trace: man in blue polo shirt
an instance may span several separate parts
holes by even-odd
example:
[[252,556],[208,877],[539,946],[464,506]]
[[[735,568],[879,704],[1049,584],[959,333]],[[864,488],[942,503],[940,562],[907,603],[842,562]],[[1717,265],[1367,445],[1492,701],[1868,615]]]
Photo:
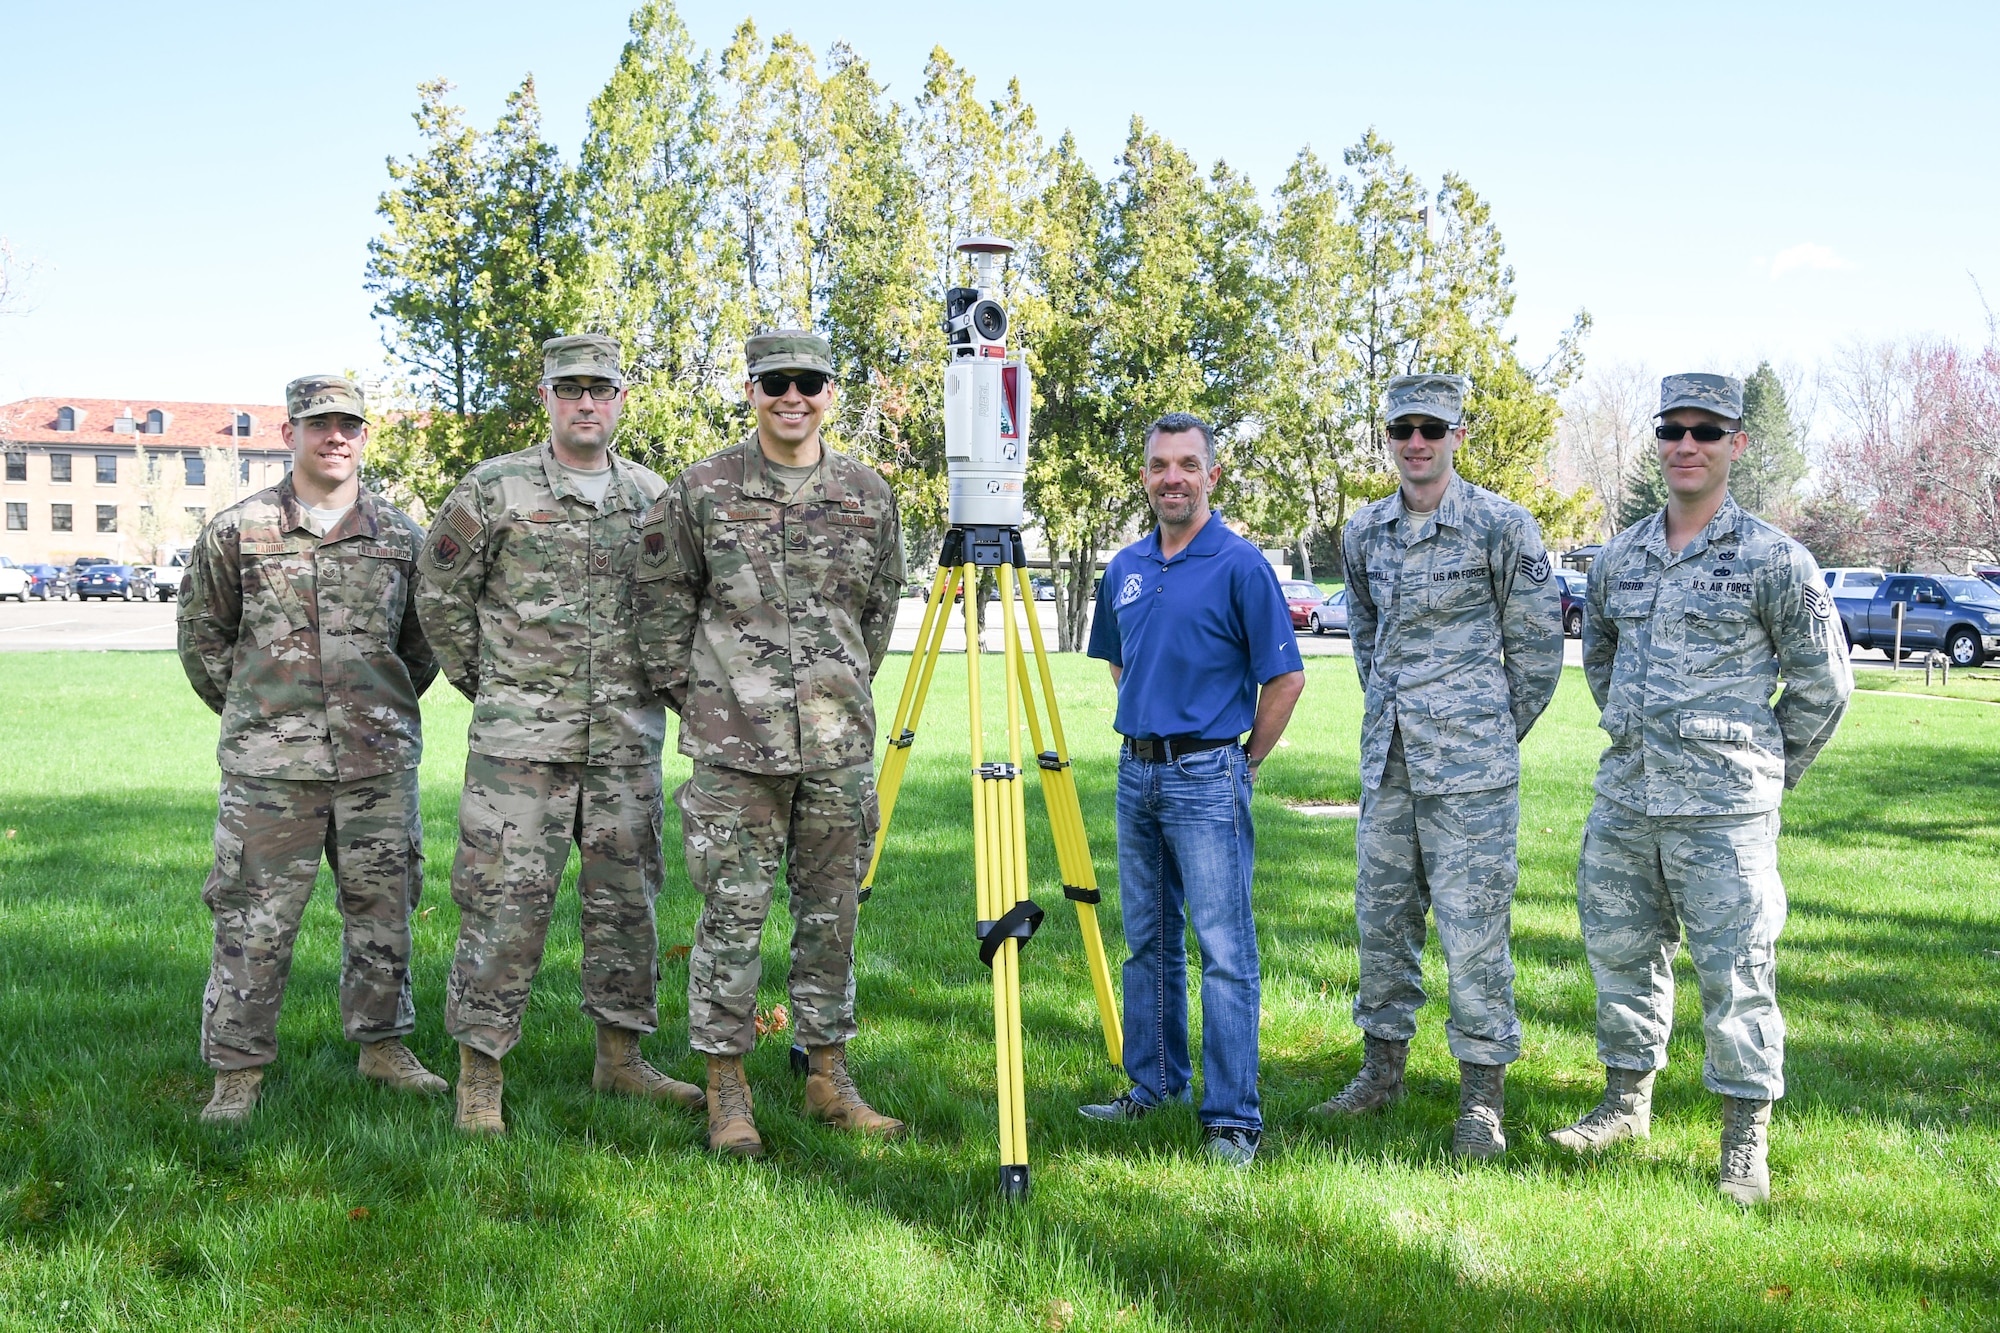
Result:
[[1192,1070],[1188,1051],[1185,930],[1191,919],[1202,958],[1203,1094],[1200,1116],[1212,1156],[1238,1168],[1254,1160],[1262,1125],[1257,1084],[1260,977],[1251,898],[1254,842],[1249,798],[1259,765],[1282,736],[1305,681],[1289,612],[1274,572],[1254,546],[1228,530],[1207,502],[1221,475],[1211,426],[1191,414],[1173,413],[1151,424],[1146,435],[1144,485],[1159,528],[1111,559],[1099,590],[1088,653],[1108,662],[1119,693],[1115,724],[1122,737],[1117,810],[1120,899],[1129,958],[1124,966],[1124,1067],[1134,1086],[1110,1103],[1079,1108],[1089,1119],[1134,1122],[1168,1098],[1187,1099]]

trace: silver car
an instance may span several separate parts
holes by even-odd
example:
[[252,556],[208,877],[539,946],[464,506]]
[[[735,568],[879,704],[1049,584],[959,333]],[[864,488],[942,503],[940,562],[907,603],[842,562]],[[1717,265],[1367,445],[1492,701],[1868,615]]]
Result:
[[1348,614],[1344,589],[1326,596],[1307,613],[1306,628],[1315,635],[1323,635],[1330,632],[1342,635],[1348,634]]

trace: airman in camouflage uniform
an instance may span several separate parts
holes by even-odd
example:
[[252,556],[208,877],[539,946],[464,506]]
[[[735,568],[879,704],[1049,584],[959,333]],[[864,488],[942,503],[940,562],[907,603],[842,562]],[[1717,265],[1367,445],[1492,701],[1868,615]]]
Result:
[[1843,635],[1812,555],[1785,534],[1743,511],[1727,493],[1728,466],[1743,450],[1741,381],[1714,374],[1682,374],[1663,380],[1661,455],[1670,507],[1615,536],[1589,571],[1583,641],[1585,673],[1611,742],[1600,764],[1578,872],[1578,914],[1596,984],[1599,1058],[1607,1069],[1607,1093],[1596,1109],[1549,1138],[1578,1152],[1649,1134],[1653,1075],[1665,1065],[1673,1005],[1672,963],[1683,929],[1700,983],[1706,1042],[1705,1085],[1724,1097],[1721,1191],[1745,1204],[1769,1198],[1766,1136],[1771,1102],[1782,1095],[1784,1025],[1775,996],[1775,945],[1786,917],[1786,897],[1775,865],[1780,804],[1835,731],[1853,685]]
[[808,1103],[815,1116],[846,1128],[888,1134],[902,1125],[867,1106],[845,1072],[844,1045],[855,1035],[853,957],[858,888],[879,822],[872,772],[876,722],[870,684],[886,653],[905,574],[900,521],[889,486],[872,469],[822,443],[818,426],[832,398],[830,351],[824,339],[797,330],[757,335],[746,344],[750,397],[759,425],[744,441],[686,469],[646,516],[638,572],[639,630],[649,681],[681,716],[680,751],[694,759],[694,775],[678,792],[689,875],[704,901],[690,962],[690,1043],[709,1057],[710,1147],[749,1156],[761,1151],[741,1062],[753,1044],[761,933],[783,859],[794,921],[790,991],[792,1019],[809,1056]]
[[599,335],[576,335],[546,342],[542,396],[552,418],[549,442],[477,465],[443,503],[418,560],[420,612],[448,680],[474,703],[451,889],[462,918],[445,1023],[461,1049],[458,1126],[469,1132],[504,1132],[500,1061],[517,1042],[570,845],[579,847],[583,1011],[599,1025],[594,1087],[697,1107],[701,1089],[666,1077],[642,1059],[638,1038],[655,1030],[658,959],[654,904],[660,885],[662,709],[641,670],[631,602],[641,515],[665,488],[658,475],[609,451],[624,393],[617,343]]
[[[401,1040],[413,1031],[409,919],[421,892],[422,860],[417,774],[421,751],[419,697],[438,672],[413,607],[412,566],[423,530],[386,500],[360,487],[355,477],[366,438],[366,409],[360,390],[344,377],[306,376],[288,385],[285,437],[295,450],[295,468],[283,481],[217,514],[199,537],[178,601],[178,649],[195,692],[222,718],[217,756],[222,773],[214,865],[202,895],[214,917],[214,953],[203,1008],[201,1055],[219,1073],[204,1121],[239,1122],[255,1107],[264,1067],[276,1058],[276,1027],[297,933],[323,857],[332,865],[343,926],[340,1002],[345,1037],[362,1044],[361,1074],[407,1091],[442,1092],[446,1083],[423,1068]],[[302,503],[295,477],[327,504],[319,510]]]
[[[1526,510],[1455,475],[1450,457],[1463,438],[1463,399],[1470,385],[1458,375],[1401,376],[1388,384],[1387,419],[1403,484],[1396,494],[1360,509],[1343,533],[1350,634],[1365,696],[1361,772],[1364,789],[1357,835],[1360,978],[1353,1014],[1364,1035],[1365,1061],[1356,1079],[1319,1109],[1326,1114],[1356,1114],[1390,1104],[1402,1095],[1404,1063],[1425,993],[1420,979],[1426,908],[1434,914],[1448,969],[1448,1042],[1461,1067],[1461,1113],[1453,1139],[1458,1154],[1485,1158],[1503,1151],[1504,1071],[1521,1050],[1508,938],[1517,875],[1519,745],[1554,694],[1563,662],[1559,594],[1537,524]],[[1431,513],[1413,510],[1419,497],[1436,503]]]

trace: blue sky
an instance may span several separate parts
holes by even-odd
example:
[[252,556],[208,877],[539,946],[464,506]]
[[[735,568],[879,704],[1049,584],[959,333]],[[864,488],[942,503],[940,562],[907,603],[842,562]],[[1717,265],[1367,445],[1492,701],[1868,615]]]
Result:
[[[2000,302],[2000,94],[1991,73],[2000,6],[1967,4],[1385,5],[1019,3],[1011,8],[889,1],[863,7],[691,0],[682,11],[700,44],[719,47],[747,12],[766,33],[790,29],[819,49],[843,37],[907,100],[932,44],[942,44],[996,93],[1017,76],[1050,138],[1068,127],[1107,173],[1135,112],[1207,162],[1223,156],[1268,191],[1303,144],[1331,158],[1373,124],[1429,182],[1454,169],[1491,200],[1518,273],[1516,328],[1525,351],[1539,356],[1579,307],[1595,316],[1591,359],[1643,361],[1658,370],[1741,364],[1759,356],[1802,365],[1851,340],[1914,335],[1983,336],[1986,318],[1974,277]],[[411,151],[416,83],[446,75],[477,124],[491,124],[507,90],[533,71],[553,138],[573,157],[587,101],[607,76],[624,37],[627,3],[364,3],[341,6],[71,4],[10,7],[8,76],[0,85],[0,233],[33,265],[26,316],[0,319],[0,401],[24,394],[273,401],[290,375],[327,367],[377,368],[382,351],[360,278],[387,156]]]

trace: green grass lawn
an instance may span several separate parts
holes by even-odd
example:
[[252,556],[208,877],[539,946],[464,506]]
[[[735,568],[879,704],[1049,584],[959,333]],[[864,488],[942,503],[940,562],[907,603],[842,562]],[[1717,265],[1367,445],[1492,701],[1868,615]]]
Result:
[[1949,685],[1945,684],[1943,674],[1934,669],[1928,684],[1921,662],[1904,664],[1900,669],[1894,669],[1885,661],[1879,664],[1857,665],[1854,672],[1857,687],[1864,690],[1898,693],[1908,693],[1964,699],[1988,703],[2000,702],[2000,670],[1992,667],[1951,671]]
[[[1539,1139],[1596,1100],[1592,991],[1574,917],[1572,875],[1600,738],[1577,671],[1527,744],[1516,947],[1525,1054],[1510,1080],[1503,1161],[1461,1166],[1447,1155],[1457,1086],[1437,1003],[1422,1012],[1407,1101],[1377,1119],[1329,1127],[1306,1114],[1357,1067],[1352,822],[1295,815],[1287,803],[1355,800],[1359,696],[1349,662],[1316,660],[1290,742],[1266,767],[1259,791],[1258,916],[1265,969],[1264,1154],[1245,1175],[1207,1165],[1192,1112],[1176,1107],[1128,1129],[1082,1122],[1073,1107],[1123,1087],[1103,1051],[1071,909],[1061,899],[1037,797],[1030,796],[1038,895],[1051,912],[1023,964],[1033,1201],[1011,1209],[996,1202],[989,981],[973,950],[962,659],[945,659],[860,940],[857,1078],[879,1106],[913,1124],[905,1143],[863,1143],[810,1126],[777,1033],[749,1061],[770,1157],[758,1164],[710,1160],[696,1118],[591,1093],[591,1028],[578,1011],[576,900],[566,891],[520,1049],[507,1060],[509,1138],[464,1142],[450,1130],[450,1108],[363,1085],[337,1017],[338,920],[326,891],[308,913],[263,1108],[243,1131],[197,1124],[210,1079],[195,1050],[210,923],[199,899],[214,812],[213,722],[165,655],[0,656],[0,1327],[953,1329],[1408,1328],[1994,1328],[2000,1316],[2000,901],[1995,872],[2000,713],[1867,693],[1787,808],[1782,863],[1792,902],[1780,958],[1792,1089],[1772,1122],[1773,1206],[1747,1214],[1715,1195],[1718,1102],[1702,1089],[1697,987],[1683,957],[1672,1063],[1658,1081],[1653,1139],[1580,1164]],[[418,1052],[455,1078],[441,1007],[457,917],[447,887],[467,709],[443,686],[428,697],[427,880],[417,931]],[[1099,880],[1114,886],[1112,695],[1101,665],[1069,657],[1056,663]],[[685,1079],[701,1075],[685,1044],[685,961],[666,962],[654,1060]],[[662,946],[687,942],[696,909],[676,855],[660,907]],[[763,1003],[781,1003],[788,927],[773,919]],[[1121,959],[1114,893],[1107,891],[1106,942]],[[908,658],[897,657],[880,683],[891,704]]]

